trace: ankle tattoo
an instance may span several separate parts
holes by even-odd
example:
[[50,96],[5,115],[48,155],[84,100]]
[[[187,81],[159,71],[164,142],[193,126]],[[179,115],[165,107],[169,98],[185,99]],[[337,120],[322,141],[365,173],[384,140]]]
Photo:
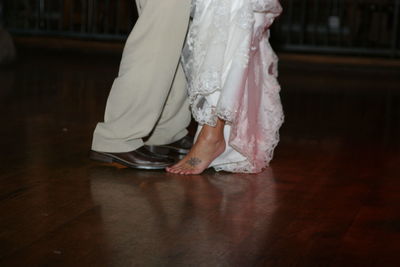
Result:
[[193,167],[194,167],[200,164],[202,161],[201,159],[194,157],[190,158],[187,162],[187,164]]

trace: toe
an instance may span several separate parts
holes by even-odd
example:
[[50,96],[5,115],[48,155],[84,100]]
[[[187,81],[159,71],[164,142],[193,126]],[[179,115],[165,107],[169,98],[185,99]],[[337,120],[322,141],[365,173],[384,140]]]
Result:
[[168,168],[167,171],[171,173],[177,173],[178,168],[174,167],[170,167],[172,168]]
[[182,174],[180,173],[184,170],[183,169],[182,167],[176,167],[178,168],[174,168],[173,172],[174,170],[174,173],[178,174]]
[[192,172],[196,171],[192,168],[186,168],[183,172],[184,175],[190,175],[194,173]]
[[179,173],[183,175],[187,175],[187,173],[191,170],[185,167],[184,167],[182,168],[181,168]]

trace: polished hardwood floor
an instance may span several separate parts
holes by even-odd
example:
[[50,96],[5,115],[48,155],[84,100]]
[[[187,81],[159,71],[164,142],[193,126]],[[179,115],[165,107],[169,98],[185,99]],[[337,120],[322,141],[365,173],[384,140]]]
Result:
[[293,60],[287,55],[281,63],[280,76],[286,120],[281,132],[281,140],[270,168],[257,175],[219,173],[209,170],[202,175],[184,177],[157,171],[140,171],[90,161],[87,157],[93,129],[97,121],[101,120],[108,91],[118,68],[119,56],[34,50],[20,52],[20,59],[16,66],[0,69],[0,146],[0,266],[273,266],[400,266],[400,68],[394,64],[348,64],[341,62]]

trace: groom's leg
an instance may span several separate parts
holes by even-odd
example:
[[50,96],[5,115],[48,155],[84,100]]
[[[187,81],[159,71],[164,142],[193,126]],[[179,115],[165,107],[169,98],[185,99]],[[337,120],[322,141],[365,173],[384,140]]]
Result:
[[[188,134],[187,126],[189,126],[191,119],[191,112],[190,114],[188,95],[186,85],[186,78],[180,63],[175,75],[173,83],[163,110],[161,116],[151,134],[145,143],[148,145],[162,145],[172,143],[182,138]],[[136,3],[138,10],[139,15],[148,0],[136,0]]]
[[[139,18],[127,41],[121,62],[119,76],[115,80],[108,99],[107,104],[104,123],[99,123],[94,133],[92,149],[97,151],[116,152],[126,152],[134,150],[143,145],[142,138],[149,135],[159,120],[167,99],[179,64],[180,56],[189,21],[190,5],[190,0],[139,0],[142,7]],[[182,127],[176,127],[175,134],[179,135]],[[185,126],[186,121],[180,123]],[[174,135],[172,128],[170,135]]]
[[181,65],[180,65],[175,76],[173,84],[166,103],[160,119],[157,124],[150,138],[146,141],[146,145],[163,145],[172,143],[182,138],[188,134],[187,128],[191,121],[191,112],[190,114],[188,95],[186,85],[186,79]]

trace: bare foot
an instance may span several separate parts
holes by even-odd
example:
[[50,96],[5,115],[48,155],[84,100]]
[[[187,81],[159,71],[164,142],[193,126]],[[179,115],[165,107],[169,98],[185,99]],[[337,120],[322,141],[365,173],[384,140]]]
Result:
[[180,161],[176,164],[171,167],[166,168],[167,172],[178,174],[186,175],[190,175],[199,174],[209,167],[212,161],[224,152],[225,148],[225,142],[223,132],[224,125],[224,121],[219,120],[215,128],[207,125],[203,126],[198,138],[189,153]]

